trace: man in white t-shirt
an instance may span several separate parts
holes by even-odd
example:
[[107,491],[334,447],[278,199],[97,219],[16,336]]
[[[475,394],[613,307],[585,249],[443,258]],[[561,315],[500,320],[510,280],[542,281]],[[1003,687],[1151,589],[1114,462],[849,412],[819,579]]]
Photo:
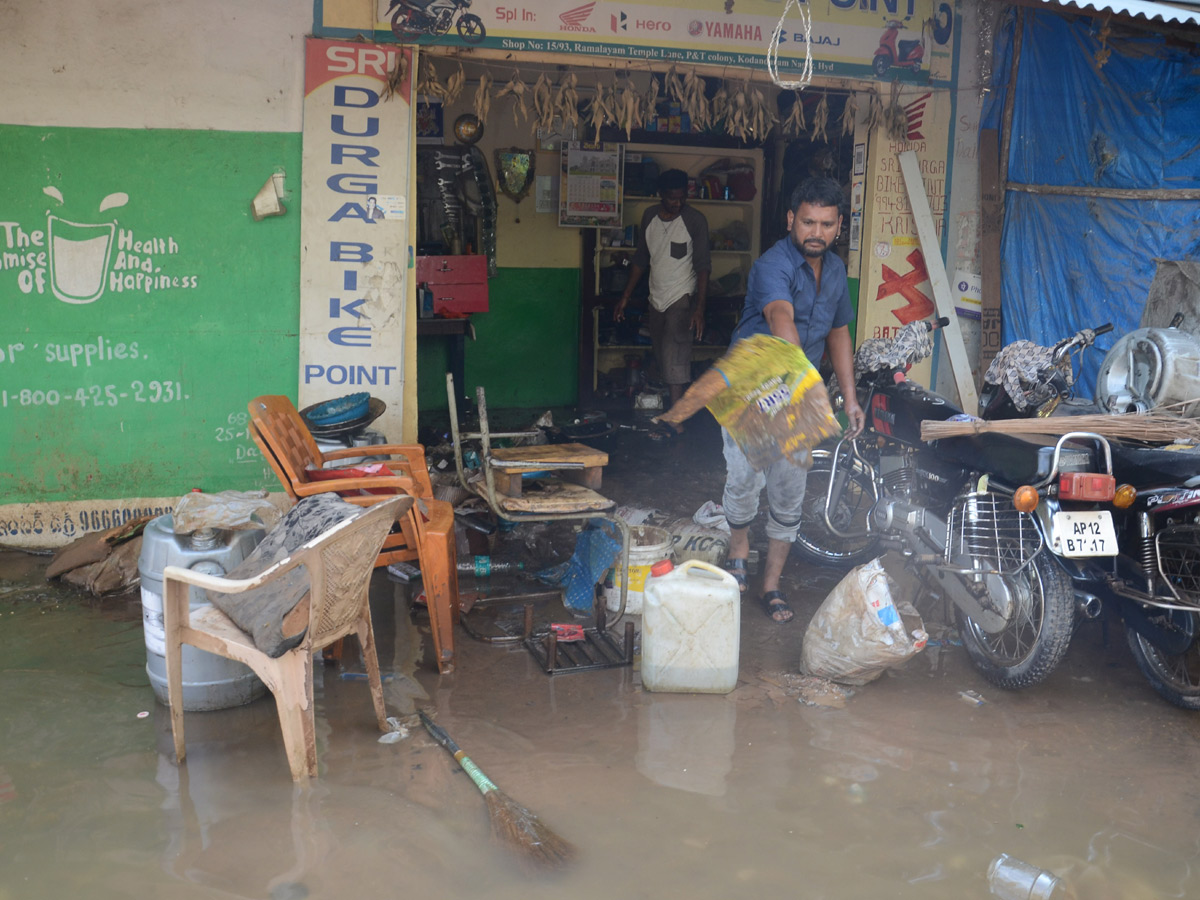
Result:
[[690,380],[692,337],[701,338],[704,330],[706,293],[711,266],[708,224],[703,214],[686,204],[688,175],[678,168],[661,172],[658,182],[661,205],[648,208],[642,218],[636,251],[633,257],[628,282],[614,311],[614,320],[621,321],[632,292],[646,269],[650,269],[649,292],[649,329],[660,376],[668,386],[672,406],[682,395],[684,387]]

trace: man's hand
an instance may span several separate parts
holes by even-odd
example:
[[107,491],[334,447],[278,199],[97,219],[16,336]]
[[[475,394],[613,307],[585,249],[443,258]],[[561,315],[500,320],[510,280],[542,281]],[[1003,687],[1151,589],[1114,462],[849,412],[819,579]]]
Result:
[[865,426],[865,415],[863,410],[856,400],[849,398],[845,398],[843,409],[848,420],[845,432],[845,436],[849,438],[857,437],[863,430]]
[[705,324],[705,310],[701,307],[697,307],[693,312],[690,320],[689,329],[694,333],[696,340],[702,340]]
[[624,317],[624,311],[629,301],[629,297],[627,294],[623,294],[614,309],[613,314],[613,320],[617,322],[623,321]]

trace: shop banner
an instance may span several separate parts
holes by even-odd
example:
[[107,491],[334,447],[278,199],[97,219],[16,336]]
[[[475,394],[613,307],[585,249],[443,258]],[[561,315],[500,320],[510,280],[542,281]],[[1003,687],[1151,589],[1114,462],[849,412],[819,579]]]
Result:
[[350,0],[317,0],[314,33],[325,36],[348,36],[373,27],[375,39],[490,48],[531,53],[563,53],[640,61],[766,68],[766,55],[774,30],[783,18],[778,54],[780,73],[797,73],[803,65],[806,47],[811,50],[816,75],[877,78],[887,81],[938,82],[950,80],[954,11],[950,0],[820,0],[803,4],[811,14],[811,28],[806,31],[797,5],[774,0],[660,0],[642,3],[637,0],[432,0],[422,11],[395,0],[376,0],[376,22],[368,24],[355,20],[364,4]]
[[[301,407],[360,391],[385,402],[387,410],[371,427],[398,441],[402,433],[406,333],[410,317],[411,269],[409,210],[412,151],[411,71],[414,53],[408,48],[309,38],[306,51],[301,232],[300,372],[299,399]],[[388,82],[402,57],[403,80],[389,93]]]

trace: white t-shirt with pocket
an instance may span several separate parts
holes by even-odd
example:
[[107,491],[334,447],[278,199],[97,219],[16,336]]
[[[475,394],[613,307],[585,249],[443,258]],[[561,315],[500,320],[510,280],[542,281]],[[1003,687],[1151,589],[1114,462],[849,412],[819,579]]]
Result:
[[667,221],[656,215],[645,228],[645,239],[650,254],[649,295],[650,303],[656,310],[663,311],[682,297],[695,292],[696,276],[692,259],[693,248],[691,236],[681,215]]

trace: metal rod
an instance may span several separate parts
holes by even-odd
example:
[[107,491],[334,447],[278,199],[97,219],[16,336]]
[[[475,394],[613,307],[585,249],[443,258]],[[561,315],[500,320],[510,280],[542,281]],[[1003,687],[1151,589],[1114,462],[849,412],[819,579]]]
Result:
[[1144,200],[1200,200],[1200,189],[1144,189],[1130,188],[1126,189],[1088,186],[1040,185],[1008,183],[1006,189],[1034,194],[1089,197],[1115,199]]

